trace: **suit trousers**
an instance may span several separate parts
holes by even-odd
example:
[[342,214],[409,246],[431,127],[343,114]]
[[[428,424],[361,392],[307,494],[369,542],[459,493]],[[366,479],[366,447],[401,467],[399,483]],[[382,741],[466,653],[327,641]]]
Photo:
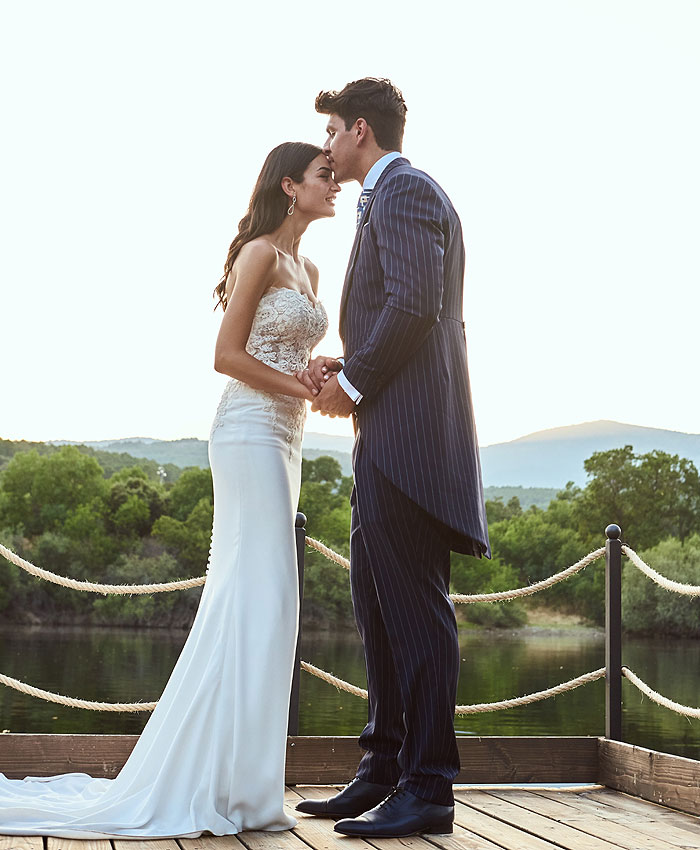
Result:
[[460,768],[454,729],[454,715],[459,667],[459,645],[454,606],[449,597],[450,554],[449,539],[444,526],[403,493],[375,467],[358,434],[354,452],[355,483],[352,494],[351,557],[351,589],[356,621],[364,645],[369,695],[368,722],[358,741],[365,751],[356,775],[365,781],[401,786],[423,800],[444,805],[454,805],[452,784]]

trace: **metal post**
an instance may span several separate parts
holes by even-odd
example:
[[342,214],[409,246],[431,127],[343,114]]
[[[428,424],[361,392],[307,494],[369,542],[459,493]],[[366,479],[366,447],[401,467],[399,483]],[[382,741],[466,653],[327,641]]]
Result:
[[299,627],[291,691],[288,725],[288,736],[298,736],[299,712],[300,655],[304,572],[304,564],[306,531],[305,527],[307,519],[303,513],[297,512],[295,523],[295,531],[298,573],[299,581]]
[[613,740],[622,741],[622,652],[621,569],[621,530],[618,525],[612,524],[606,528],[606,626],[606,737]]

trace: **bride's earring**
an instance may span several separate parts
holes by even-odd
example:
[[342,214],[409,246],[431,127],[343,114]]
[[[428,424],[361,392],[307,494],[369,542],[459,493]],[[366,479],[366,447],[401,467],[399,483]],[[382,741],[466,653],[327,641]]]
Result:
[[296,194],[294,194],[292,199],[292,203],[288,209],[286,213],[290,216],[294,214],[295,205],[297,200],[297,198]]

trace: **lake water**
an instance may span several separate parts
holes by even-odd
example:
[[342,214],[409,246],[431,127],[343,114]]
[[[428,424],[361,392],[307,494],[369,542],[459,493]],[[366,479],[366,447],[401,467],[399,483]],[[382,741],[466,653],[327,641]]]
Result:
[[[0,672],[39,687],[70,696],[112,702],[157,701],[186,637],[185,631],[66,628],[45,629],[0,627]],[[584,628],[552,632],[528,629],[509,633],[472,630],[461,632],[461,663],[458,704],[496,701],[540,690],[604,666],[604,635]],[[603,679],[552,699],[516,709],[456,718],[456,729],[462,735],[604,735],[604,683]],[[0,684],[0,730],[29,733],[140,733],[149,714],[114,714],[66,708],[24,695]],[[700,705],[700,641],[626,638],[622,661],[653,688],[676,701],[691,706]],[[623,736],[627,742],[700,760],[700,720],[688,720],[653,704],[623,679]],[[300,735],[359,735],[366,718],[366,701],[337,690],[302,671],[300,703]],[[334,634],[307,632],[303,637],[302,658],[353,683],[365,687],[362,647],[356,632]]]

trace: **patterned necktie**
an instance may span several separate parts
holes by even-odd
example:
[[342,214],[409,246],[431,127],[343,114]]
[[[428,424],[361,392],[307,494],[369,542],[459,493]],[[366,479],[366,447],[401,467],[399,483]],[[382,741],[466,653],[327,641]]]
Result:
[[372,188],[363,190],[359,197],[357,205],[357,211],[356,226],[360,227],[359,226],[364,210],[368,203],[372,193]]

